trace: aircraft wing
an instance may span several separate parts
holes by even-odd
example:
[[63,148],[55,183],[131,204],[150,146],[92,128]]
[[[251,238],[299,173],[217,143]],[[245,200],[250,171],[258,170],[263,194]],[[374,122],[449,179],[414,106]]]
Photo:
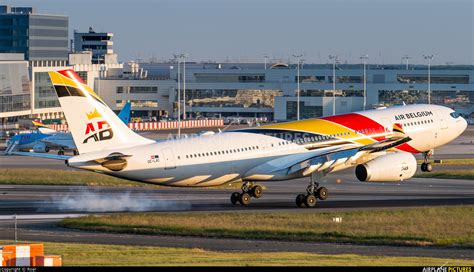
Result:
[[345,168],[353,165],[362,163],[373,158],[377,154],[369,154],[387,150],[412,140],[402,130],[395,129],[394,125],[394,133],[389,137],[384,140],[371,144],[363,146],[358,146],[354,144],[349,144],[333,147],[323,148],[312,151],[290,155],[275,159],[257,166],[248,171],[243,178],[250,179],[264,180],[273,179],[271,180],[285,179],[294,175],[302,174],[304,176],[308,175],[316,171],[325,171],[340,167]]
[[322,170],[328,168],[337,163],[338,164],[349,159],[350,157],[354,157],[358,153],[365,153],[369,151],[360,152],[360,147],[354,144],[348,144],[341,146],[323,148],[306,152],[289,155],[272,160],[257,166],[248,171],[244,176],[249,179],[253,178],[258,180],[286,178],[287,177],[298,172],[303,172],[303,176],[309,174],[319,169]]
[[36,157],[45,158],[49,159],[62,160],[67,160],[73,156],[61,155],[57,155],[44,153],[26,152],[11,152],[10,154],[14,155],[18,155]]

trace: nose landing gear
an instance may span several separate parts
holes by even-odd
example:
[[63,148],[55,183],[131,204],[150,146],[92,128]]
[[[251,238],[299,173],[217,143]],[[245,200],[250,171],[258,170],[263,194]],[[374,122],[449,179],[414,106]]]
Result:
[[422,172],[432,172],[433,168],[433,167],[431,163],[429,163],[429,158],[431,158],[433,154],[433,150],[431,150],[423,153],[424,157],[424,161],[421,165],[421,168]]
[[251,182],[244,182],[241,189],[242,189],[242,193],[236,192],[232,193],[231,196],[231,202],[233,205],[237,205],[239,203],[244,206],[250,204],[251,197],[258,198],[262,197],[263,193],[263,189],[260,185],[256,184],[255,185]]
[[316,206],[317,199],[323,200],[327,199],[328,195],[328,189],[324,187],[320,187],[318,182],[315,182],[315,179],[320,180],[323,176],[323,174],[319,173],[313,173],[310,178],[310,183],[308,187],[307,188],[307,194],[299,194],[296,198],[296,205],[299,207],[309,207],[311,208]]

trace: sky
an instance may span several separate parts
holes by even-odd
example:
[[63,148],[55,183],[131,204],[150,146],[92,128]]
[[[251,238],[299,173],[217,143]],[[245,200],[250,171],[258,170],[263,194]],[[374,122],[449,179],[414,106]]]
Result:
[[405,55],[411,56],[410,63],[426,63],[422,55],[435,54],[432,64],[474,64],[474,1],[470,0],[129,0],[6,0],[7,5],[36,7],[38,13],[64,15],[69,16],[70,37],[74,30],[86,32],[91,25],[96,31],[114,32],[114,49],[121,61],[140,59],[146,61],[152,58],[161,61],[172,59],[174,53],[188,53],[188,61],[245,62],[263,62],[266,54],[272,61],[297,62],[292,55],[303,54],[306,63],[329,63],[328,55],[338,55],[343,63],[360,63],[360,56],[368,54],[370,63],[389,64],[405,63],[401,58]]

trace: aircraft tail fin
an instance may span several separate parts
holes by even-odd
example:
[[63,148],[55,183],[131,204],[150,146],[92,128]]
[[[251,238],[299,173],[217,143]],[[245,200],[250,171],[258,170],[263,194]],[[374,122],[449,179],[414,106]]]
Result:
[[131,103],[132,102],[128,101],[127,102],[122,109],[118,115],[118,116],[127,126],[130,122],[131,112]]
[[52,72],[48,72],[52,83],[58,96],[59,101],[66,118],[70,130],[78,150],[81,154],[96,151],[113,149],[121,147],[127,147],[152,143],[153,141],[145,138],[132,131],[105,103],[77,74],[73,69]]
[[57,131],[53,129],[52,129],[45,125],[40,121],[33,120],[32,122],[35,127],[37,127],[38,131],[43,134],[52,134],[57,133]]

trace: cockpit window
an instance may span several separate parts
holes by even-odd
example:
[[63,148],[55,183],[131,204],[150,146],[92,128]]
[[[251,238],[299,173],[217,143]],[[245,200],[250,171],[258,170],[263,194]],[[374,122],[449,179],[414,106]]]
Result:
[[450,112],[451,117],[455,118],[456,119],[461,116],[456,112],[452,112],[451,114]]

